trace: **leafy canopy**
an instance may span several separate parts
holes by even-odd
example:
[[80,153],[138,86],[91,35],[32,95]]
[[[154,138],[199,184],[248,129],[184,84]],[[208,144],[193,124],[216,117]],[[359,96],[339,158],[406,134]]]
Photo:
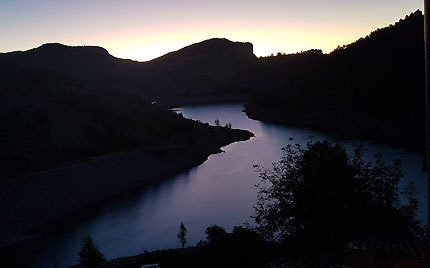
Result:
[[[310,237],[314,240],[320,237],[322,241],[343,240],[353,235],[382,234],[415,235],[419,234],[421,230],[419,223],[416,219],[417,201],[414,197],[414,185],[409,185],[404,193],[399,191],[399,183],[403,175],[401,171],[401,164],[398,159],[390,165],[383,161],[381,154],[375,155],[375,161],[369,163],[363,159],[363,147],[357,146],[352,154],[348,154],[343,146],[325,141],[321,142],[315,142],[309,141],[304,148],[299,144],[290,144],[282,148],[283,154],[279,162],[273,164],[272,168],[266,168],[256,165],[261,181],[258,185],[258,201],[255,207],[255,219],[257,231],[267,239],[280,241],[296,236],[304,235]],[[407,195],[408,204],[401,204],[400,195]]]
[[215,224],[208,227],[207,228],[205,232],[207,240],[210,243],[214,243],[218,241],[220,241],[226,238],[228,233],[226,231],[224,228],[218,225]]

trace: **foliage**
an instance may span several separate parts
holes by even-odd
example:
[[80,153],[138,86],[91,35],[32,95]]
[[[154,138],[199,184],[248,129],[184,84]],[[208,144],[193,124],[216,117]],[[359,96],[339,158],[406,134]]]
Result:
[[137,255],[132,259],[126,258],[129,265],[126,267],[139,267],[144,264],[157,263],[163,268],[174,267],[174,268],[181,267],[203,267],[207,268],[216,267],[263,267],[271,260],[284,254],[283,248],[280,248],[278,244],[264,240],[258,233],[251,229],[238,226],[234,227],[231,232],[226,232],[223,227],[216,225],[211,225],[206,229],[211,233],[219,233],[216,239],[210,239],[210,242],[200,240],[195,247],[190,246],[185,248],[177,249],[159,250]]
[[214,243],[218,241],[223,240],[227,235],[227,233],[225,229],[224,228],[217,225],[212,225],[208,227],[207,228],[205,232],[208,243]]
[[78,254],[79,256],[79,261],[82,266],[86,268],[90,268],[97,267],[101,266],[105,261],[105,259],[103,255],[99,249],[95,246],[93,240],[88,234],[83,240],[81,244],[81,248]]
[[[212,225],[207,228],[206,233],[208,242],[206,248],[206,253],[204,257],[204,261],[202,267],[208,267],[208,263],[211,263],[210,267],[263,267],[265,262],[278,251],[274,246],[274,244],[264,240],[258,233],[251,229],[239,226],[235,226],[231,232],[227,232],[224,228],[217,225]],[[250,256],[254,256],[251,259]]]
[[402,176],[400,161],[395,161],[390,165],[384,162],[381,154],[376,155],[374,163],[363,161],[363,147],[357,146],[352,155],[348,155],[344,147],[340,145],[327,142],[315,142],[309,141],[304,149],[300,144],[289,144],[282,149],[283,154],[279,162],[273,164],[271,170],[256,166],[261,182],[258,186],[258,200],[255,210],[256,229],[266,238],[272,240],[284,240],[298,235],[319,238],[326,241],[338,239],[342,240],[356,234],[398,234],[405,235],[418,234],[420,222],[415,219],[417,206],[417,202],[413,195],[413,184],[408,187],[409,204],[405,205],[400,204],[400,194],[398,185]]
[[216,232],[220,231],[223,233],[215,239],[211,239],[211,242],[201,241],[194,247],[188,247],[184,249],[166,250],[148,252],[137,256],[140,260],[136,263],[140,265],[150,263],[159,263],[161,267],[208,267],[263,267],[272,259],[278,256],[282,253],[280,248],[274,243],[266,241],[257,233],[253,230],[241,227],[234,227],[232,232],[224,232],[224,228],[216,225],[208,226],[208,229]]
[[179,241],[181,245],[183,249],[184,247],[187,242],[186,236],[187,230],[183,223],[181,221],[179,233],[178,232],[177,237],[179,240]]

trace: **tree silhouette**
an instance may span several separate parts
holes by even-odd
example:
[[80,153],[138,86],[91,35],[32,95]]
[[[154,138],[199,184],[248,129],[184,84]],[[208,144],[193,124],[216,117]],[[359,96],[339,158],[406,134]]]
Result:
[[207,240],[210,243],[214,243],[223,239],[227,237],[228,234],[224,228],[220,226],[216,225],[212,225],[208,227],[205,232]]
[[187,242],[186,236],[187,230],[183,223],[181,221],[179,233],[178,232],[177,236],[182,247],[183,249],[184,247]]
[[[415,220],[417,206],[416,201],[410,194],[408,205],[400,205],[400,193],[398,185],[402,176],[400,162],[396,161],[391,165],[384,162],[381,154],[377,155],[374,163],[367,162],[362,159],[363,149],[358,146],[352,156],[347,154],[343,146],[325,142],[309,142],[305,148],[298,144],[294,145],[290,144],[283,148],[283,155],[280,161],[274,164],[271,169],[266,169],[256,166],[262,180],[259,186],[258,199],[255,219],[258,231],[267,238],[273,240],[283,240],[297,236],[312,238],[316,244],[318,239],[325,244],[343,242],[354,234],[384,234],[419,235],[419,221]],[[413,194],[413,187],[407,191]]]
[[95,246],[93,240],[88,234],[83,240],[81,244],[81,248],[78,254],[79,256],[79,261],[82,266],[86,268],[92,268],[101,266],[105,261],[105,259],[103,255],[99,249]]
[[214,120],[215,126],[218,126],[219,128],[220,124],[220,121],[217,117],[215,121]]

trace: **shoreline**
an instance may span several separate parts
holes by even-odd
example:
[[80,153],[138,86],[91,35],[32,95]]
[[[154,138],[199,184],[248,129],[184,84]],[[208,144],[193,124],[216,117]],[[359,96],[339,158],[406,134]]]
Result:
[[355,140],[363,142],[368,142],[374,144],[379,144],[401,149],[405,149],[410,152],[424,155],[419,137],[424,137],[424,132],[412,141],[408,140],[408,138],[404,136],[402,138],[396,137],[401,134],[390,135],[390,137],[384,136],[382,137],[374,134],[370,126],[361,128],[355,126],[355,130],[348,130],[353,127],[346,125],[338,124],[335,122],[329,124],[327,119],[314,118],[308,115],[287,115],[280,112],[277,114],[267,112],[263,109],[254,106],[250,107],[246,105],[243,111],[250,119],[271,123],[306,128],[333,136],[345,140]]
[[210,155],[222,152],[221,147],[236,142],[248,140],[254,135],[250,132],[241,130],[235,130],[231,134],[212,140],[212,144],[197,144],[185,150],[167,151],[156,153],[143,152],[138,149],[111,153],[77,161],[56,168],[19,177],[10,178],[5,181],[0,182],[0,191],[3,201],[2,211],[3,219],[0,219],[0,252],[6,253],[16,247],[35,240],[48,234],[60,231],[68,226],[73,225],[90,216],[107,202],[112,202],[130,194],[135,194],[147,188],[199,165],[208,159]]

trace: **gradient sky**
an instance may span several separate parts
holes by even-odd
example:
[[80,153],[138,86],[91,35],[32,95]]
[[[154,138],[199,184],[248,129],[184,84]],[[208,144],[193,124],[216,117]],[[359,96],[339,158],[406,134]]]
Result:
[[423,0],[264,0],[215,0],[209,1],[195,0],[57,0],[0,0],[0,52],[30,49],[49,42],[58,42],[69,45],[95,45],[105,47],[113,56],[143,61],[154,58],[196,42],[215,37],[227,38],[233,41],[245,41],[254,43],[254,54],[261,56],[282,52],[291,53],[319,47],[325,52],[329,52],[339,45],[350,43],[374,30],[388,25],[419,9],[423,10]]

